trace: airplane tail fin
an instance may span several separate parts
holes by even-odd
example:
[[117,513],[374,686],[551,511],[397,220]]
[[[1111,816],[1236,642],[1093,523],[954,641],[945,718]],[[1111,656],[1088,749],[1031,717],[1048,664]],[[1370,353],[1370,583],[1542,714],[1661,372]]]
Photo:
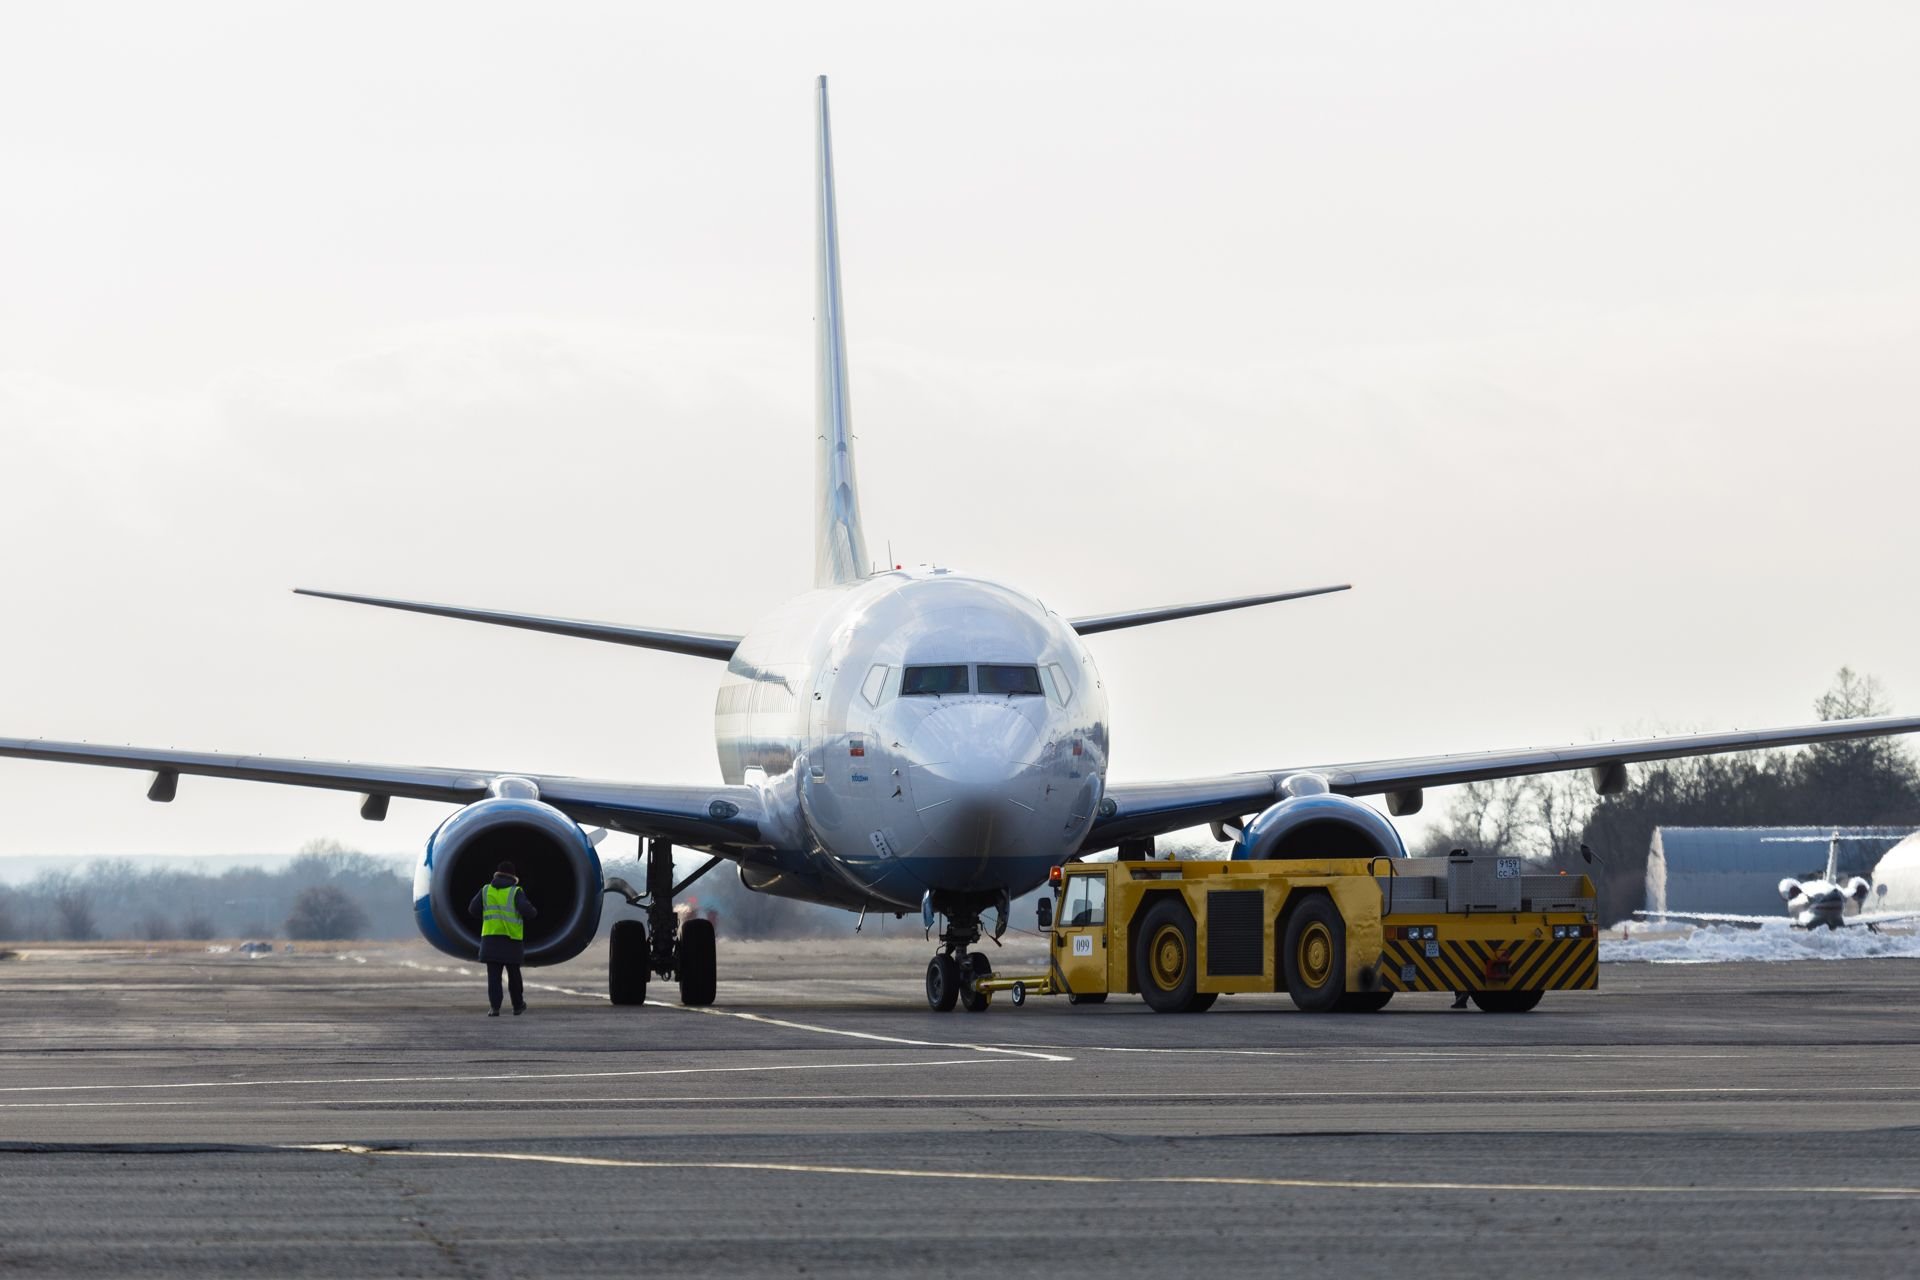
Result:
[[870,571],[859,506],[852,445],[832,151],[826,76],[819,76],[816,87],[816,299],[815,586],[826,586],[858,580]]

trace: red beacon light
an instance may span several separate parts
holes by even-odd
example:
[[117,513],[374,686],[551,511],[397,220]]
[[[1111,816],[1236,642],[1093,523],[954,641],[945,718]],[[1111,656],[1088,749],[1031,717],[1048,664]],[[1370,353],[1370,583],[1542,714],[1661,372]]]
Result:
[[1060,885],[1062,880],[1062,867],[1055,865],[1049,869],[1048,879],[1049,885],[1057,889]]

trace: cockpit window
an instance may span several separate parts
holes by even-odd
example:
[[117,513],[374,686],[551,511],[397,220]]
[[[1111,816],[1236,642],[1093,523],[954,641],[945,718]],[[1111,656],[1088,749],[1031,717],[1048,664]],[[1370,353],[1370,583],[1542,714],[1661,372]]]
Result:
[[1063,706],[1070,702],[1072,697],[1072,685],[1062,667],[1057,664],[1049,664],[1046,671],[1053,685],[1053,693],[1056,700]]
[[968,693],[970,689],[968,665],[960,664],[946,665],[910,666],[905,668],[900,692],[902,696],[936,696]]
[[1030,666],[980,664],[977,669],[980,693],[990,695],[1026,695],[1039,696],[1043,692],[1037,668]]

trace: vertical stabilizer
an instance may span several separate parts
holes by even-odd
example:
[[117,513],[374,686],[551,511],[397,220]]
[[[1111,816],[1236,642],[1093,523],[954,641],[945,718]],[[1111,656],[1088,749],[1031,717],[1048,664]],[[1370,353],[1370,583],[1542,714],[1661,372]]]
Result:
[[837,219],[826,76],[820,76],[816,88],[816,367],[815,586],[825,586],[857,580],[870,571],[860,514],[851,436]]

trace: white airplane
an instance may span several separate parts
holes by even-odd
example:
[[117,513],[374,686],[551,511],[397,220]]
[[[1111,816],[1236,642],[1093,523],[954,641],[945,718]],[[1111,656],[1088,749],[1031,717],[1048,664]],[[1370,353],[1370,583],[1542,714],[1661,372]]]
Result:
[[[1639,919],[1738,924],[1745,926],[1784,926],[1803,930],[1864,927],[1873,932],[1883,925],[1920,920],[1920,912],[1865,913],[1863,907],[1876,890],[1869,880],[1855,875],[1842,883],[1837,865],[1841,841],[1853,839],[1887,840],[1884,835],[1846,836],[1835,830],[1828,839],[1828,856],[1824,873],[1804,880],[1789,877],[1781,880],[1777,889],[1786,906],[1786,916],[1761,916],[1725,913],[1639,910],[1633,913]],[[1763,843],[1817,842],[1818,836],[1765,837]],[[1877,887],[1877,895],[1885,897],[1887,885]]]
[[[724,664],[715,724],[722,785],[694,786],[591,780],[519,770],[389,766],[0,738],[0,755],[151,771],[150,799],[171,802],[184,774],[360,792],[363,818],[382,820],[393,796],[458,805],[429,840],[414,876],[416,922],[425,938],[451,955],[471,959],[479,939],[465,906],[502,857],[511,857],[542,914],[527,924],[527,963],[558,963],[579,955],[596,935],[604,890],[647,908],[647,921],[619,921],[610,936],[609,983],[616,1004],[643,1001],[650,976],[676,977],[682,1002],[703,1005],[715,997],[715,949],[711,923],[675,920],[674,895],[724,861],[754,890],[857,910],[914,911],[945,924],[925,976],[932,1008],[985,1007],[971,980],[990,970],[978,944],[985,915],[1003,930],[1009,898],[1041,885],[1054,865],[1107,849],[1144,857],[1156,835],[1206,824],[1235,839],[1234,857],[1403,856],[1406,850],[1389,816],[1416,813],[1426,787],[1585,768],[1602,794],[1625,788],[1628,762],[1913,732],[1920,718],[1874,718],[1765,730],[1291,767],[1161,782],[1111,782],[1107,696],[1085,639],[1099,633],[1348,589],[1338,585],[1066,618],[1016,588],[944,568],[875,568],[863,532],[855,473],[826,81],[817,83],[815,585],[744,634],[706,634],[314,591],[332,599],[660,650]],[[635,834],[648,844],[645,893],[604,878],[590,826]],[[675,883],[674,844],[709,855],[697,872]],[[1357,798],[1384,795],[1387,815]]]

